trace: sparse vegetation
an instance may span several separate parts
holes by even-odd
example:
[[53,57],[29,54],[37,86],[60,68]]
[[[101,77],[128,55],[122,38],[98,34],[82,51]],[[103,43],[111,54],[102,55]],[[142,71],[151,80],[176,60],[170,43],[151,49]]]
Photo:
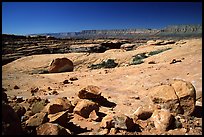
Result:
[[141,53],[134,56],[133,55],[132,63],[131,61],[130,65],[136,65],[144,63],[143,59],[147,58],[154,55],[164,52],[164,51],[172,49],[173,48],[165,48],[167,49],[162,49],[154,51],[152,51],[148,53]]
[[107,68],[113,68],[117,66],[118,64],[119,63],[114,63],[116,62],[112,59],[107,59],[109,60],[106,60],[101,63],[97,64],[93,64],[90,66],[89,67],[89,68],[94,69]]

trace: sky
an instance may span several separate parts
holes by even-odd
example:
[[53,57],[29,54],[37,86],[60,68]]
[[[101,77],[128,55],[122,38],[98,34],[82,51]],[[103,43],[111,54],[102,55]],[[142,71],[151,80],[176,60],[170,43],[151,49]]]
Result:
[[147,28],[158,29],[163,28],[169,25],[190,24],[202,24],[202,2],[2,2],[2,33],[7,34],[25,35],[30,34],[47,33],[70,32],[78,32],[84,30],[118,29],[141,28]]

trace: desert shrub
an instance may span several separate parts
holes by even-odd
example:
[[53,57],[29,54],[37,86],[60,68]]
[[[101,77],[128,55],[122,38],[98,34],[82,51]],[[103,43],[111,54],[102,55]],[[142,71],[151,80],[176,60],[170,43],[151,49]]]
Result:
[[148,55],[151,56],[158,54],[167,50],[170,50],[172,48],[165,48],[167,49],[163,49],[149,52]]
[[130,65],[135,65],[144,63],[143,59],[147,58],[154,55],[158,54],[167,50],[170,50],[172,48],[165,48],[167,49],[163,49],[149,52],[150,53],[141,53],[134,56],[133,57],[132,61]]
[[109,60],[106,60],[101,63],[97,64],[93,64],[90,66],[89,67],[89,68],[94,69],[107,68],[113,68],[117,66],[118,64],[119,63],[114,63],[116,62],[112,59],[107,59]]

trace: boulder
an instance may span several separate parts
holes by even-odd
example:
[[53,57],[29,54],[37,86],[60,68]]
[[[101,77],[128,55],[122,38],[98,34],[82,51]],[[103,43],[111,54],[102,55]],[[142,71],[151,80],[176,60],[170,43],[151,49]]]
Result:
[[44,124],[43,124],[36,128],[37,134],[38,135],[69,135],[72,133],[67,129],[66,129],[58,124],[56,123],[46,123]]
[[100,98],[101,96],[101,92],[99,87],[91,85],[88,85],[88,86],[84,88],[79,91],[78,96],[80,99],[91,99]]
[[91,112],[94,110],[97,112],[99,111],[99,105],[97,103],[87,100],[83,100],[79,102],[78,102],[73,111],[75,111],[73,112],[85,118],[88,118]]
[[172,123],[173,121],[173,117],[169,110],[162,109],[160,110],[155,110],[152,115],[151,118],[152,122],[153,121],[156,128],[157,129],[161,131],[167,131],[169,127]]
[[166,84],[162,85],[156,86],[150,89],[149,94],[150,99],[152,100],[155,105],[159,105],[161,108],[170,110],[170,112],[178,114],[179,113],[183,113],[182,110],[182,109],[179,103],[179,98],[177,96],[173,87],[169,85],[164,85]]
[[149,40],[148,42],[147,40],[147,45],[159,45],[165,41],[162,40]]
[[26,122],[26,126],[31,127],[36,127],[44,123],[48,122],[48,120],[49,120],[47,116],[48,116],[47,113],[41,112],[39,113],[37,113],[29,118]]
[[184,112],[184,115],[190,115],[194,112],[195,108],[196,100],[196,92],[194,86],[189,82],[188,82],[181,80],[174,80],[172,84],[171,84],[175,91],[178,97],[180,102],[180,106],[181,106]]
[[1,116],[2,120],[2,135],[22,135],[23,133],[23,131],[21,125],[20,120],[18,116],[14,110],[10,105],[3,103],[2,104],[2,118]]
[[137,45],[134,44],[126,43],[122,45],[121,45],[120,49],[121,47],[121,49],[130,50],[135,46]]
[[69,100],[64,98],[58,98],[54,100],[48,104],[47,105],[44,109],[43,112],[48,112],[48,114],[52,114],[62,111],[68,110],[68,112],[73,112],[73,108],[74,108]]
[[48,68],[48,72],[51,73],[67,72],[73,71],[74,67],[73,62],[67,58],[57,58],[55,59],[51,62],[51,63]]

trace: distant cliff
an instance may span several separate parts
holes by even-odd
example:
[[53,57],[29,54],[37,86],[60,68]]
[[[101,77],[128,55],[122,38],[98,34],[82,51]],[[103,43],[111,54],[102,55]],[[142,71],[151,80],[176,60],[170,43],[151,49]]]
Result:
[[39,34],[37,35],[51,36],[57,38],[83,38],[87,39],[92,38],[138,38],[155,37],[153,36],[159,37],[174,36],[179,37],[177,36],[183,37],[187,36],[185,37],[192,36],[190,37],[198,36],[202,36],[202,25],[174,25],[170,26],[165,27],[167,28],[161,29],[122,29],[104,30],[84,30],[80,32],[73,32],[55,33],[47,33]]

